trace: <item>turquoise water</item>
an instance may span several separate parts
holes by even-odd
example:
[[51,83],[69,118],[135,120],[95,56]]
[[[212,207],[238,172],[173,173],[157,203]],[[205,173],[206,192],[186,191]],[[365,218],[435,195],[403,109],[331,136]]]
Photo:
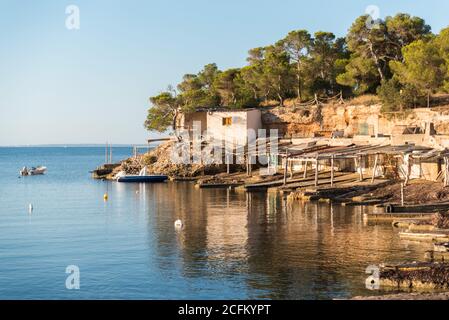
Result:
[[[417,244],[402,242],[390,225],[367,225],[363,223],[362,213],[371,208],[333,206],[315,203],[288,205],[278,194],[256,193],[249,194],[225,190],[197,190],[190,183],[124,184],[92,180],[88,172],[104,161],[104,148],[0,148],[0,299],[274,299],[318,299],[343,298],[358,294],[374,294],[364,288],[365,268],[369,265],[383,262],[421,259],[426,248]],[[70,265],[77,265],[80,271],[80,290],[66,289],[66,268]],[[48,175],[18,178],[18,171],[21,167],[40,164],[48,167]],[[126,158],[131,155],[131,148],[115,148],[114,159]],[[182,219],[185,227],[180,231],[174,230],[175,219]],[[107,192],[110,199],[104,203],[102,195]],[[27,208],[31,202],[35,209],[30,213]]]

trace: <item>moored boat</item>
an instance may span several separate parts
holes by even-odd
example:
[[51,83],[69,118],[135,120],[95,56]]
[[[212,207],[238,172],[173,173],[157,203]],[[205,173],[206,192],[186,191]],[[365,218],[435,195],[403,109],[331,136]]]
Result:
[[147,173],[147,169],[145,166],[139,173],[138,175],[127,175],[126,173],[122,172],[118,173],[116,176],[116,181],[118,182],[139,183],[148,183],[163,182],[168,179],[168,176],[164,175],[153,174],[149,174]]
[[37,166],[39,167],[26,168],[28,167],[23,167],[19,172],[21,176],[27,176],[38,175],[42,175],[46,173],[47,169],[45,166]]

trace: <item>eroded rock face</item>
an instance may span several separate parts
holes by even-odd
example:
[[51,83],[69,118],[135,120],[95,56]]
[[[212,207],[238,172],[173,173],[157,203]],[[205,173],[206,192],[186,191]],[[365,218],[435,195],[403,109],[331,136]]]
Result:
[[327,104],[318,107],[316,105],[304,107],[277,107],[263,112],[262,119],[263,124],[268,129],[279,129],[280,133],[288,136],[309,138],[314,136],[317,131],[343,131],[345,136],[352,136],[356,134],[375,134],[379,127],[380,104],[370,106],[360,105]]
[[392,134],[394,127],[399,126],[416,126],[424,129],[427,123],[433,123],[436,133],[440,135],[449,135],[449,107],[431,109],[425,108],[419,108],[400,113],[381,113],[381,104],[377,103],[369,105],[365,104],[340,104],[334,103],[320,106],[299,106],[277,107],[263,111],[262,116],[263,125],[268,129],[278,129],[280,134],[292,137],[299,137],[308,138],[313,137],[317,131],[343,131],[345,137],[351,137],[355,135],[375,135],[379,134],[388,135]]

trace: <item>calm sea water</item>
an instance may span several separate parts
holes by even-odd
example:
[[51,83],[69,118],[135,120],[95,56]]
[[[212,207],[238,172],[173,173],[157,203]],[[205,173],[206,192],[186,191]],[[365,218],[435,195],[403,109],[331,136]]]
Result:
[[[0,299],[7,299],[243,299],[317,299],[344,298],[360,294],[374,294],[364,288],[365,267],[383,262],[421,259],[427,247],[401,241],[390,225],[364,225],[362,217],[363,212],[371,208],[333,206],[315,203],[288,205],[282,197],[271,193],[244,193],[225,190],[197,190],[190,183],[124,184],[92,180],[88,172],[104,161],[104,148],[0,148]],[[80,270],[80,290],[66,290],[67,265],[77,265]],[[23,166],[47,165],[48,175],[18,178],[18,170]],[[114,158],[125,158],[131,155],[131,148],[115,148]],[[174,224],[175,219],[183,219],[184,225],[183,231],[175,231]],[[103,202],[103,195],[109,193],[109,201]],[[30,202],[34,207],[32,213],[27,212]]]

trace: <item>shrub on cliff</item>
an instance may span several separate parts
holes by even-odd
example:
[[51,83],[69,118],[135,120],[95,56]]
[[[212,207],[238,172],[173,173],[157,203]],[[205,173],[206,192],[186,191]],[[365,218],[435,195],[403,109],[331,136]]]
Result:
[[407,109],[415,107],[426,106],[426,98],[422,95],[419,94],[417,90],[413,87],[409,85],[402,85],[395,77],[389,80],[384,80],[381,85],[377,90],[378,97],[379,97],[382,103],[382,112],[401,112]]
[[401,95],[401,87],[399,82],[395,79],[390,79],[392,80],[383,81],[381,86],[377,90],[378,95],[382,102],[382,107],[381,112],[389,112],[402,111],[404,107],[403,102]]

